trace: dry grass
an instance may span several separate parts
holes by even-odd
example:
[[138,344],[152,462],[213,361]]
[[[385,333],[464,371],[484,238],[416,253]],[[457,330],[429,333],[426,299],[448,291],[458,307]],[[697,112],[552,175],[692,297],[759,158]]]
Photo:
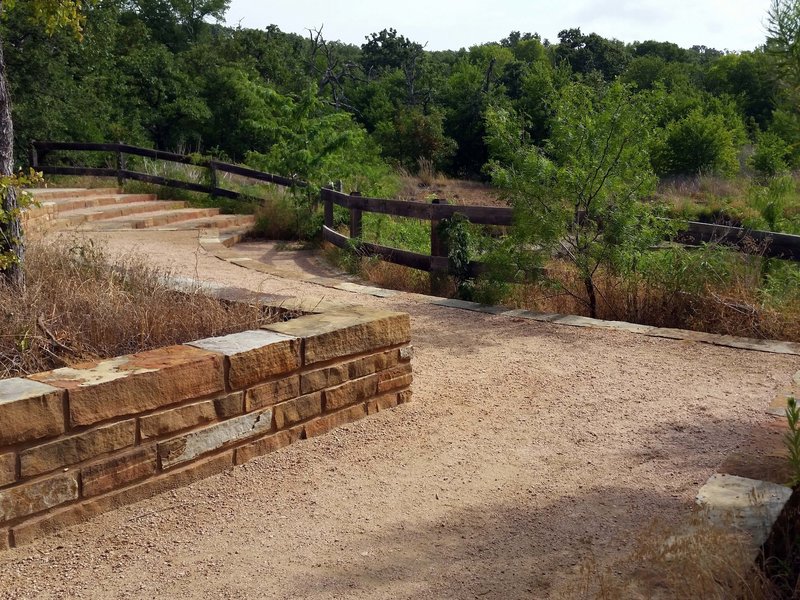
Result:
[[452,179],[432,171],[432,165],[430,170],[423,171],[421,166],[419,175],[414,176],[402,171],[398,173],[400,188],[397,194],[398,199],[421,202],[429,202],[432,198],[444,199],[453,204],[460,205],[475,205],[508,207],[507,203],[501,199],[498,190],[485,183],[475,181]]
[[353,252],[341,249],[328,243],[324,243],[322,247],[323,257],[327,262],[376,285],[383,288],[425,294],[430,293],[430,274],[403,266],[385,262],[376,257],[360,256]]
[[[765,305],[758,296],[757,269],[746,271],[726,284],[717,286],[709,284],[696,293],[665,289],[650,285],[643,281],[630,282],[611,275],[601,275],[596,278],[598,293],[598,319],[618,320],[660,327],[671,327],[720,334],[766,339],[780,339],[800,342],[800,301],[788,301],[777,307]],[[582,284],[576,273],[565,263],[551,263],[548,269],[572,294],[537,284],[511,286],[509,295],[504,299],[503,304],[542,312],[588,316]]]
[[21,290],[0,283],[0,303],[4,308],[3,321],[0,327],[0,378],[24,375],[95,359],[112,357],[252,328],[282,319],[275,308],[236,303],[225,303],[196,291],[177,292],[168,283],[166,273],[148,266],[137,256],[115,264],[96,245],[75,243],[66,251],[62,240],[60,245],[34,245],[29,248],[25,264],[26,286]]
[[702,513],[696,513],[688,525],[681,530],[654,522],[638,539],[632,552],[614,564],[601,566],[596,559],[589,559],[582,565],[580,582],[569,596],[576,598],[611,600],[625,599],[672,600],[778,600],[777,589],[757,567],[751,549],[744,538],[732,532],[730,528],[713,526]]

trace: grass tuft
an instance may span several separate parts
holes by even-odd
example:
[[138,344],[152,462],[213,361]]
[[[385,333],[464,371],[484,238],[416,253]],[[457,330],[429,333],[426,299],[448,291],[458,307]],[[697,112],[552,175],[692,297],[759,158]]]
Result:
[[26,284],[23,290],[0,282],[0,305],[3,313],[0,328],[0,378],[21,376],[86,361],[112,357],[244,330],[281,320],[280,310],[270,307],[222,302],[198,291],[177,292],[168,284],[168,273],[149,266],[140,257],[131,256],[121,261],[112,261],[101,248],[90,243],[76,241],[65,247],[62,239],[50,244],[30,244],[25,261]]

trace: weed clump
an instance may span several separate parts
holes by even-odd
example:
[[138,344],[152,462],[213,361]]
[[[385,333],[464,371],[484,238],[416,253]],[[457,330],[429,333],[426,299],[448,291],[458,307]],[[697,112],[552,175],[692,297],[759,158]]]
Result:
[[26,285],[22,288],[0,283],[0,303],[3,307],[0,329],[0,378],[19,376],[75,364],[84,361],[107,358],[244,330],[280,320],[279,310],[271,307],[222,302],[196,290],[178,291],[170,285],[168,273],[147,265],[141,257],[131,256],[119,261],[112,260],[101,248],[91,243],[76,242],[70,247],[42,243],[30,245],[25,262]]

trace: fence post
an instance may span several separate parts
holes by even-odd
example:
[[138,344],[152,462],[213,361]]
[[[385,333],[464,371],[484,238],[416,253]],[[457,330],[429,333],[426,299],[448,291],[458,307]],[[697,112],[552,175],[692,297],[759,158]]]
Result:
[[330,191],[326,188],[324,188],[319,192],[324,205],[324,225],[333,230],[334,218],[334,213],[332,197],[331,198]]
[[[431,294],[435,296],[442,296],[446,294],[449,282],[448,278],[449,264],[448,258],[449,252],[446,242],[439,234],[439,229],[441,221],[436,218],[438,215],[435,207],[442,204],[447,204],[446,200],[434,199],[431,203],[431,267],[430,280]],[[446,267],[442,268],[442,258],[445,258],[444,263]]]
[[[126,159],[124,154],[121,149],[118,148],[116,154],[116,167],[118,188],[122,189],[125,181],[124,175],[124,171],[126,168]],[[123,142],[117,142],[121,146]]]
[[36,144],[35,140],[31,140],[29,147],[29,163],[31,168],[37,170],[39,165],[39,161],[38,152],[35,144]]
[[218,188],[218,176],[217,169],[215,161],[210,160],[207,165],[210,171],[210,184],[212,188],[212,196],[214,191]]
[[[360,239],[362,236],[362,210],[353,208],[350,208],[350,239]],[[361,192],[352,192],[350,195],[354,197],[361,197]]]

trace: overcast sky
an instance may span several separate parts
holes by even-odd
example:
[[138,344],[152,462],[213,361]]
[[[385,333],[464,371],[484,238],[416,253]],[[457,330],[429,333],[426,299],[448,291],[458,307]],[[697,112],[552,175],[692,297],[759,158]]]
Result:
[[502,39],[512,30],[537,32],[555,42],[560,30],[579,26],[584,33],[595,32],[603,36],[628,42],[649,40],[670,41],[685,47],[704,45],[722,50],[751,50],[765,41],[764,23],[770,0],[463,0],[451,1],[429,0],[348,0],[344,1],[314,0],[265,1],[261,0],[232,0],[227,19],[227,24],[259,29],[275,23],[282,31],[306,34],[306,28],[318,28],[323,25],[326,39],[343,41],[360,45],[368,34],[392,27],[410,39],[427,45],[430,50],[454,49]]

